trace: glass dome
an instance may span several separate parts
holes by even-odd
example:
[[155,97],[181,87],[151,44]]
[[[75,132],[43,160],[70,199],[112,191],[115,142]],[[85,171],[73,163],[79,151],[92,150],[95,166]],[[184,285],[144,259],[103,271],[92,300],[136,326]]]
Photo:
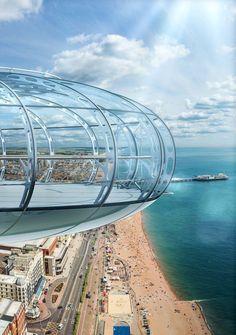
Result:
[[16,240],[29,239],[52,235],[76,232],[94,228],[128,216],[146,207],[162,194],[171,180],[175,165],[175,149],[173,139],[169,130],[162,120],[148,108],[126,97],[92,86],[59,78],[53,75],[17,69],[0,69],[0,242],[7,239]]

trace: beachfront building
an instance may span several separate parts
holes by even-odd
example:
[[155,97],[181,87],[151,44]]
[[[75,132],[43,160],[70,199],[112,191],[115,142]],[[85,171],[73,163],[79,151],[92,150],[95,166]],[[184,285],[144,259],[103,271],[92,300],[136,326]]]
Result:
[[15,249],[12,253],[8,260],[9,268],[10,269],[9,274],[18,277],[27,277],[31,285],[33,293],[39,281],[44,274],[43,253],[40,249],[26,245],[23,250],[19,250]]
[[65,242],[59,242],[57,249],[54,252],[55,263],[55,267],[56,275],[58,275],[62,273],[68,260],[68,256],[69,240]]
[[55,276],[56,274],[56,269],[55,258],[53,255],[55,248],[56,250],[57,244],[57,237],[53,237],[46,239],[42,245],[41,246],[41,250],[43,251],[44,267],[45,275],[51,276]]
[[51,237],[46,239],[42,242],[44,243],[41,243],[40,248],[43,252],[43,257],[52,255],[54,251],[57,246],[57,241],[58,241],[57,237]]
[[44,266],[45,274],[49,276],[53,276],[61,274],[63,271],[68,259],[68,249],[70,244],[71,238],[67,236],[62,238],[62,237],[58,238],[54,237],[47,239],[41,248],[43,252],[44,256]]
[[27,245],[22,249],[12,249],[11,254],[8,258],[8,274],[0,274],[0,298],[8,298],[13,300],[20,301],[24,303],[26,307],[30,304],[38,287],[43,279],[44,272],[43,257],[43,252],[34,246]]
[[5,335],[26,335],[27,333],[26,325],[25,310],[24,306],[21,302],[13,301],[9,299],[1,299],[0,302],[0,334]]
[[143,209],[155,201],[164,192],[172,177],[175,164],[175,149],[170,131],[158,115],[139,103],[123,96],[95,87],[64,79],[45,73],[8,68],[0,70],[0,237],[0,241],[13,240],[25,240],[44,236],[69,234],[98,227],[128,216]]
[[[43,244],[42,249],[44,253],[44,264],[45,274],[49,276],[54,276],[58,275],[62,273],[66,264],[68,260],[68,250],[70,243],[70,237],[68,236],[67,235],[66,239],[62,239],[56,238],[56,243],[54,248],[51,248],[52,242],[54,245],[55,241],[51,242],[53,238],[48,239],[44,245]],[[46,248],[47,245],[49,245],[49,248]]]

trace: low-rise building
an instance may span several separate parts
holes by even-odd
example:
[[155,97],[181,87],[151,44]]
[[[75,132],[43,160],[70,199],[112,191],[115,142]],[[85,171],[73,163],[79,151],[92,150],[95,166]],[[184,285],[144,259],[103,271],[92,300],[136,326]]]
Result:
[[45,243],[41,244],[41,250],[43,251],[43,255],[46,256],[51,256],[54,251],[57,245],[57,239],[58,241],[57,237],[50,237],[52,238],[48,238],[43,242]]
[[50,238],[47,240],[45,242],[41,247],[43,251],[44,257],[44,264],[45,274],[49,276],[53,276],[58,275],[62,273],[66,263],[68,259],[68,249],[70,242],[71,238],[68,236],[64,236],[66,237],[54,238]]
[[57,275],[62,273],[66,263],[68,259],[68,249],[70,241],[68,240],[65,241],[67,242],[60,242],[57,249],[56,249],[54,253],[55,261],[56,273]]
[[55,276],[56,274],[55,257],[52,255],[57,246],[57,237],[53,237],[45,240],[43,244],[41,246],[41,250],[43,251],[44,261],[44,270],[46,275],[51,276]]

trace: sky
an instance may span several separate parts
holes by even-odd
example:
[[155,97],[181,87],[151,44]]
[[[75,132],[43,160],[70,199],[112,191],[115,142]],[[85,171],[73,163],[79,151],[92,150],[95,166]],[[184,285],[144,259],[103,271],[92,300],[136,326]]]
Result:
[[229,146],[236,146],[235,128],[236,124],[236,42],[235,38],[236,12],[236,3],[232,0],[103,0],[0,0],[0,66],[24,68],[50,72],[62,77],[94,85],[125,95],[146,105],[156,112],[166,122],[174,137],[177,146],[212,146],[216,147]]

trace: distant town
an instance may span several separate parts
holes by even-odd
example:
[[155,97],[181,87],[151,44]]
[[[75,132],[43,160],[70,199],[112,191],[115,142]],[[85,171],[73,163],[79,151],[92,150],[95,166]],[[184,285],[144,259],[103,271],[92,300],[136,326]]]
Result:
[[[91,152],[83,149],[80,153],[81,154],[76,156],[76,152],[67,150],[58,152],[54,155],[46,155],[46,151],[38,151],[37,162],[36,180],[40,182],[48,181],[49,178],[51,182],[69,182],[67,183],[76,182],[84,182],[88,181],[94,168],[96,156],[91,159]],[[27,173],[28,155],[22,150],[9,150],[7,155],[0,155],[0,173],[1,179],[8,181],[21,181],[25,180]],[[96,167],[96,180],[101,180],[102,174]],[[102,159],[100,154],[99,160]]]

